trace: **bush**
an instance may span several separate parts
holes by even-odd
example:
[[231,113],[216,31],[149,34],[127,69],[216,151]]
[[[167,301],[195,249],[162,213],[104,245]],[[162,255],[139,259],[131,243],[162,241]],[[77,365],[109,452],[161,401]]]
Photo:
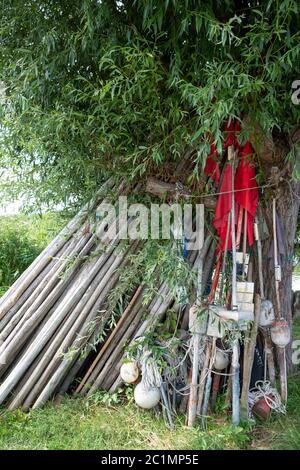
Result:
[[64,223],[64,216],[54,213],[50,213],[42,216],[27,216],[21,215],[0,217],[0,297],[5,292],[32,262],[58,232]]

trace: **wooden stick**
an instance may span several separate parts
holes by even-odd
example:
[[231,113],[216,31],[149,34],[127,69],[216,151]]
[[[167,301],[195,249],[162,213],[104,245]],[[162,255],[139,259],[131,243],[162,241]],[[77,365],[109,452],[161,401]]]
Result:
[[[65,255],[68,258],[60,260],[53,266],[48,275],[44,278],[28,300],[19,310],[12,320],[3,331],[0,336],[0,339],[4,341],[6,346],[10,343],[11,339],[15,338],[17,333],[26,322],[41,305],[58,284],[63,288],[64,281],[60,282],[60,275],[68,264],[69,262],[68,256],[81,252],[81,256],[84,256],[94,244],[94,240],[90,235],[87,237],[83,237],[77,242],[72,243]],[[79,259],[74,266],[74,271],[78,264]]]
[[[64,301],[62,306],[55,312],[47,323],[37,339],[33,343],[30,351],[22,357],[15,368],[2,384],[0,387],[0,402],[1,404],[13,388],[39,352],[44,346],[55,330],[59,325],[69,310],[82,296],[89,284],[103,264],[103,260],[104,254],[98,260],[94,258],[91,259],[82,270],[69,292],[68,298]],[[29,320],[28,321],[30,329],[34,326],[34,318]]]
[[241,395],[241,415],[244,419],[248,419],[248,397],[252,370],[255,350],[256,345],[258,328],[261,306],[261,298],[257,293],[255,296],[254,320],[251,331],[248,345],[245,345],[244,358],[244,362],[243,383]]
[[[187,424],[190,428],[194,425],[196,417],[197,405],[198,386],[199,366],[199,361],[200,357],[199,353],[200,343],[200,323],[199,319],[195,319],[193,314],[191,323],[193,329],[192,333],[193,343],[193,353],[192,376],[190,388],[190,394],[188,408],[188,413]],[[201,304],[201,300],[203,289],[202,283],[203,271],[203,260],[208,250],[210,244],[211,238],[207,237],[203,246],[195,263],[198,268],[198,274],[197,295],[196,304],[199,308]]]
[[246,210],[245,209],[244,216],[244,224],[243,243],[243,260],[242,275],[243,281],[245,278],[246,260],[247,239],[247,227],[248,215]]
[[91,365],[82,379],[75,392],[75,394],[80,393],[88,379],[103,355],[106,350],[111,343],[119,329],[121,328],[128,314],[132,309],[137,300],[141,296],[143,286],[140,285],[135,292],[131,300],[124,311],[116,325],[112,333],[106,341],[96,357]]
[[[275,286],[277,305],[277,319],[279,320],[283,317],[281,308],[280,293],[280,288],[279,290],[280,282],[276,276],[276,268],[279,266],[278,255],[277,226],[276,213],[276,201],[274,197],[273,202],[273,227],[274,247],[275,281]],[[287,401],[287,376],[286,367],[285,348],[281,348],[276,346],[279,368],[279,376],[280,382],[281,398],[283,401]]]
[[[239,370],[239,347],[238,340],[234,339],[232,347],[233,351],[232,356],[232,369],[233,373],[232,380],[232,423],[235,427],[239,424],[240,418],[240,393]],[[234,185],[234,176],[235,162],[233,157],[232,168],[232,196],[231,219],[231,226],[232,248],[232,292],[231,309],[236,311],[237,307],[237,288],[236,251],[235,226],[235,208]],[[231,148],[229,146],[228,150]]]
[[229,240],[229,236],[231,224],[231,213],[229,213],[227,226],[225,243],[225,247],[223,255],[222,268],[221,277],[220,292],[219,297],[219,301],[222,305],[222,299],[224,284],[225,273],[227,256],[228,246]]
[[216,401],[220,386],[220,381],[221,377],[219,373],[214,373],[212,388],[211,405],[212,412],[213,411],[215,411]]
[[60,258],[62,254],[68,247],[72,241],[71,238],[57,254],[56,257],[51,259],[50,261],[40,273],[32,283],[23,293],[14,305],[8,311],[2,318],[0,321],[0,330],[1,334],[6,326],[7,326],[11,321],[14,325],[16,316],[20,308],[26,303],[30,307],[33,301],[33,293],[39,285],[42,280],[47,276],[49,272],[57,262],[57,257]]
[[79,393],[83,394],[87,393],[94,382],[109,359],[116,349],[117,346],[122,344],[124,348],[124,338],[123,336],[129,327],[137,316],[142,315],[145,310],[145,306],[142,305],[143,299],[141,294],[131,309],[128,310],[121,323],[113,330],[112,334],[108,337],[96,358],[95,362],[93,363],[90,371],[88,379],[85,380],[83,386],[75,393]]
[[216,350],[216,339],[214,336],[213,339],[210,357],[207,375],[206,381],[204,398],[202,410],[201,415],[201,426],[203,431],[205,428],[206,420],[205,420],[208,413],[208,409],[210,393],[211,389],[212,379],[212,368]]
[[242,228],[242,224],[243,220],[244,210],[242,206],[240,206],[239,211],[237,226],[236,246],[237,250],[238,250],[240,246]]
[[201,412],[204,393],[207,374],[207,370],[208,368],[211,355],[212,345],[209,340],[207,336],[206,338],[206,353],[203,367],[201,371],[199,383],[198,401],[197,406],[197,415],[199,416]]

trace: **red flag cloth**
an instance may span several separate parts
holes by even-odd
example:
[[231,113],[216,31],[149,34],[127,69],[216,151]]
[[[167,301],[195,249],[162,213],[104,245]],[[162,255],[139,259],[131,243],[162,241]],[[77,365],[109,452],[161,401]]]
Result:
[[235,148],[240,149],[240,145],[238,139],[238,135],[241,129],[241,127],[238,121],[231,120],[230,125],[228,120],[227,122],[226,122],[224,130],[225,136],[226,136],[222,146],[224,150],[229,146],[234,145]]
[[255,174],[255,166],[253,160],[254,151],[249,141],[248,140],[240,152],[240,159],[235,176],[235,200],[246,212],[246,216],[248,217],[247,224],[247,228],[248,242],[250,246],[254,243],[253,228],[254,219],[258,205],[258,192]]
[[[227,228],[228,224],[229,216],[232,206],[232,174],[233,168],[231,164],[227,162],[220,190],[220,194],[217,202],[213,224],[216,229],[218,235],[220,239],[217,251],[221,250],[223,252],[225,251],[226,239]],[[231,236],[229,236],[228,241],[228,249],[232,248]]]
[[219,164],[217,160],[219,156],[219,154],[214,144],[211,144],[210,149],[210,153],[208,157],[207,158],[205,167],[204,172],[205,174],[215,180],[216,187],[219,183],[220,177],[220,173]]

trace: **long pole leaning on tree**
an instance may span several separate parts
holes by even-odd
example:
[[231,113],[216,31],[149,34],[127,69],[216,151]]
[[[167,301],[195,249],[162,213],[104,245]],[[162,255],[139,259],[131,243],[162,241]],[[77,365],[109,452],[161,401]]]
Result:
[[[228,149],[228,155],[232,168],[232,188],[231,221],[232,252],[232,293],[231,306],[232,310],[237,310],[237,286],[236,281],[237,277],[236,256],[236,248],[235,225],[235,208],[234,185],[235,163],[235,155],[234,148],[230,146]],[[232,374],[233,372],[232,381],[232,424],[235,426],[239,424],[240,420],[240,400],[239,361],[239,343],[238,338],[234,338],[232,346]]]
[[[279,265],[278,254],[278,245],[277,228],[276,205],[276,200],[274,197],[273,202],[273,227],[274,249],[274,268],[275,286],[277,306],[278,318],[280,322],[283,318],[283,314],[281,306],[280,293],[281,271],[281,266]],[[281,397],[283,401],[287,402],[287,375],[286,364],[285,347],[280,347],[276,345],[276,348],[278,356],[280,379]]]
[[192,377],[190,387],[190,392],[188,410],[187,426],[193,426],[195,422],[197,407],[198,385],[199,372],[200,348],[200,331],[201,323],[197,315],[197,311],[201,306],[201,301],[203,286],[202,287],[203,269],[203,261],[208,251],[211,241],[211,237],[208,235],[195,263],[198,269],[197,278],[197,284],[196,305],[189,310],[196,309],[196,313],[190,312],[192,318],[191,318],[193,350]]

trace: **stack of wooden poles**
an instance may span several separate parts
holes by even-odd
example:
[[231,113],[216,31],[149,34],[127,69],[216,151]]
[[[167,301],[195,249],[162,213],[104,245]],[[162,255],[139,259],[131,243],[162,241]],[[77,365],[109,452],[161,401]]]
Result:
[[10,409],[21,405],[25,409],[40,406],[57,392],[68,389],[76,374],[81,361],[80,356],[83,347],[92,348],[93,342],[104,326],[112,313],[105,300],[118,282],[121,268],[126,266],[130,254],[139,249],[139,242],[133,241],[124,246],[120,240],[121,226],[115,238],[107,242],[106,223],[100,221],[95,230],[90,229],[90,212],[105,200],[105,196],[109,190],[118,195],[122,193],[122,185],[117,187],[110,179],[99,191],[93,206],[87,205],[80,212],[40,255],[0,300],[0,403],[7,402]]
[[[111,319],[113,307],[109,303],[109,297],[118,283],[121,273],[130,262],[130,256],[141,248],[142,243],[138,241],[122,242],[120,235],[123,229],[116,219],[117,235],[111,240],[107,234],[107,222],[99,222],[91,229],[91,220],[95,221],[95,214],[100,204],[111,201],[106,194],[123,195],[124,185],[117,186],[110,179],[103,186],[92,204],[85,206],[31,265],[0,300],[0,403],[5,403],[10,410],[20,406],[25,410],[43,405],[48,400],[69,390],[80,372],[84,376],[76,392],[89,395],[99,388],[113,391],[120,383],[119,372],[126,344],[154,328],[171,306],[177,310],[187,327],[188,310],[176,305],[166,281],[158,287],[158,294],[153,296],[148,305],[144,305],[144,285],[138,285],[130,294],[128,304],[117,324],[97,348],[95,357],[94,346]],[[210,238],[210,254],[207,258],[205,266],[208,277],[213,265],[214,241]],[[188,256],[191,267],[196,263],[197,253],[193,252]]]

